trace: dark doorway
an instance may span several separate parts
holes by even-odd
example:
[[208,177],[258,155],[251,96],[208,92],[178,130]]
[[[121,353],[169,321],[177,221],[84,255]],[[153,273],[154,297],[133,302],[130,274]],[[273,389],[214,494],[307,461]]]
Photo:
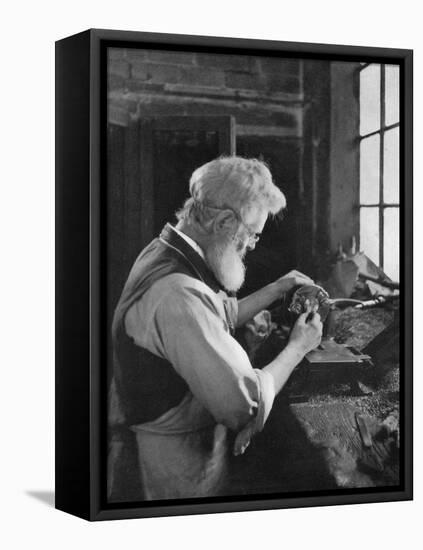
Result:
[[247,254],[247,272],[246,281],[240,295],[246,295],[269,283],[290,270],[298,268],[298,248],[301,244],[298,240],[297,236],[301,228],[298,229],[300,204],[299,196],[300,182],[301,140],[274,136],[237,136],[237,154],[247,157],[254,157],[266,162],[272,174],[274,182],[283,192],[287,200],[287,205],[282,218],[278,217],[268,220],[259,243],[255,250]]
[[163,116],[159,117],[144,117],[125,126],[109,124],[108,131],[107,223],[107,273],[108,295],[108,326],[110,327],[114,310],[131,267],[139,253],[151,240],[159,234],[165,223],[175,221],[174,214],[188,196],[188,183],[193,170],[199,166],[221,155],[235,154],[235,130],[233,116]]

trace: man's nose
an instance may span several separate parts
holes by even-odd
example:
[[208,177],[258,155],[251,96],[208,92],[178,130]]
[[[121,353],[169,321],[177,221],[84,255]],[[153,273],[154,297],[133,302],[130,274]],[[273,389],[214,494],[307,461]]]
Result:
[[250,240],[249,241],[247,245],[247,249],[250,250],[250,251],[255,249],[256,245],[256,241],[252,239]]

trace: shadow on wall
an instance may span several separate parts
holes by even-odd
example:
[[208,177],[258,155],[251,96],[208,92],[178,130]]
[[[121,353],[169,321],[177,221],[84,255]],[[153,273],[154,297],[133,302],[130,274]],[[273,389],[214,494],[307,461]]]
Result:
[[27,495],[34,498],[38,500],[44,504],[50,507],[54,507],[55,503],[55,492],[53,491],[42,491],[28,490],[30,491],[26,491],[26,495]]

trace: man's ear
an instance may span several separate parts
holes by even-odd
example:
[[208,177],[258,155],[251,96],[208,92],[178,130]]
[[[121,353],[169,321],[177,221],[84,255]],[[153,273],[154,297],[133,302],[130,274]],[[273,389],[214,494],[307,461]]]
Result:
[[227,234],[236,231],[238,221],[235,214],[232,210],[228,209],[220,212],[215,218],[213,227],[216,234],[220,235],[223,233]]

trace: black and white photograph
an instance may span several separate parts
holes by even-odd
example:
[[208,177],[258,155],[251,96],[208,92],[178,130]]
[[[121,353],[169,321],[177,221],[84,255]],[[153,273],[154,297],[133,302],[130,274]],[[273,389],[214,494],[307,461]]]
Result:
[[349,58],[296,54],[208,51],[203,48],[143,46],[129,43],[107,46],[107,138],[105,219],[107,380],[103,387],[103,425],[107,425],[105,483],[107,506],[205,502],[395,491],[404,485],[403,431],[404,365],[401,358],[402,310],[401,185],[402,110],[401,63],[350,54]]
[[323,1],[241,3],[216,0],[208,4],[189,0],[153,2],[73,0],[72,4],[24,1],[6,6],[2,36],[2,142],[0,218],[1,231],[2,437],[1,548],[12,549],[144,548],[202,550],[287,547],[338,550],[414,548],[421,535],[423,480],[419,466],[423,459],[421,382],[420,309],[422,197],[421,148],[422,135],[413,123],[422,119],[423,74],[419,62],[423,41],[417,3],[383,4],[360,0],[347,4]]

